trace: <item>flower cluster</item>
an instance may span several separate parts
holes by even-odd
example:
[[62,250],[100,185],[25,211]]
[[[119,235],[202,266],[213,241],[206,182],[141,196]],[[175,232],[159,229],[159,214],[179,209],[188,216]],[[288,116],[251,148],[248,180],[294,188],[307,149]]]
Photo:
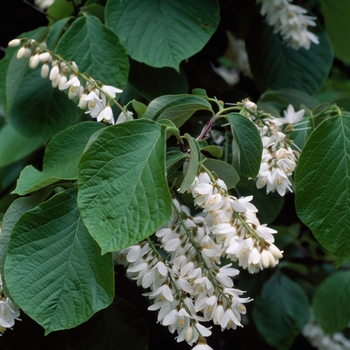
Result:
[[326,334],[323,330],[315,321],[313,316],[308,323],[303,327],[302,333],[307,340],[309,341],[312,346],[319,350],[350,350],[350,339],[346,338],[342,332],[338,332],[330,334]]
[[52,87],[62,90],[67,90],[69,99],[77,99],[79,109],[88,110],[84,113],[88,114],[99,122],[101,121],[112,124],[119,123],[133,118],[132,113],[127,111],[121,113],[116,121],[115,121],[110,101],[114,100],[117,94],[122,92],[122,90],[113,86],[104,84],[84,75],[85,85],[83,84],[77,64],[74,62],[66,62],[44,49],[44,45],[39,45],[33,40],[25,40],[23,45],[23,39],[15,39],[9,42],[10,47],[22,45],[17,54],[17,59],[25,58],[29,59],[29,67],[35,70],[41,63],[41,78],[47,78],[48,76],[52,83]]
[[181,205],[177,200],[173,199],[174,210],[171,220],[154,234],[160,243],[162,248],[167,254],[166,259],[159,255],[150,242],[144,242],[123,250],[119,254],[119,262],[127,266],[127,276],[135,281],[144,288],[150,288],[151,292],[144,294],[154,301],[148,310],[158,310],[158,322],[167,327],[171,333],[177,332],[177,342],[185,340],[190,345],[198,341],[205,342],[202,337],[208,337],[211,333],[210,329],[204,326],[202,322],[212,320],[214,324],[220,325],[222,330],[241,326],[241,314],[247,312],[243,304],[251,300],[240,296],[244,293],[233,287],[232,278],[240,272],[236,269],[228,266],[219,267],[221,251],[210,237],[210,233],[202,216],[191,217],[188,207]]
[[249,303],[252,299],[242,297],[243,291],[234,288],[233,278],[239,274],[239,270],[232,267],[232,263],[222,266],[222,258],[231,259],[253,274],[261,269],[276,265],[283,254],[273,243],[275,231],[259,223],[255,214],[257,210],[250,202],[251,197],[237,199],[229,194],[223,180],[212,181],[207,173],[199,173],[190,189],[193,196],[195,205],[203,209],[202,213],[192,216],[188,207],[181,205],[177,199],[173,198],[173,213],[171,219],[155,233],[155,238],[166,256],[160,254],[151,240],[146,241],[118,252],[118,261],[127,267],[127,276],[141,286],[151,290],[145,294],[154,302],[148,310],[158,310],[158,322],[167,327],[171,333],[177,332],[177,342],[185,340],[189,344],[198,343],[195,349],[210,349],[204,338],[211,334],[210,329],[204,326],[203,322],[211,321],[223,330],[242,326],[242,315],[246,313],[245,303]]
[[313,17],[306,15],[307,11],[299,6],[291,4],[291,0],[256,0],[261,6],[260,12],[262,16],[266,16],[267,23],[274,28],[274,32],[280,34],[287,45],[297,50],[301,48],[309,49],[312,42],[313,43],[318,44],[319,42],[318,37],[307,29],[310,26],[316,26],[315,17]]
[[277,191],[283,197],[288,190],[292,193],[292,187],[291,176],[296,166],[297,158],[298,153],[290,148],[290,141],[287,140],[286,134],[280,131],[281,126],[286,125],[286,130],[293,131],[292,125],[298,123],[303,116],[305,111],[301,110],[295,113],[293,106],[289,105],[286,111],[284,111],[284,118],[271,118],[266,121],[267,125],[262,126],[260,129],[260,133],[263,145],[263,151],[261,164],[256,184],[257,188],[262,188],[266,186],[266,193]]
[[282,257],[282,253],[274,244],[274,238],[275,230],[269,228],[265,225],[261,225],[256,215],[257,209],[251,202],[252,196],[237,198],[229,194],[225,183],[219,179],[215,181],[211,180],[207,173],[200,173],[194,182],[190,189],[194,199],[194,203],[202,208],[207,215],[205,217],[205,223],[213,237],[213,242],[218,246],[215,258],[219,259],[220,255],[225,255],[233,261],[238,261],[239,266],[247,270],[251,273],[255,273],[264,268],[272,267],[276,266]]

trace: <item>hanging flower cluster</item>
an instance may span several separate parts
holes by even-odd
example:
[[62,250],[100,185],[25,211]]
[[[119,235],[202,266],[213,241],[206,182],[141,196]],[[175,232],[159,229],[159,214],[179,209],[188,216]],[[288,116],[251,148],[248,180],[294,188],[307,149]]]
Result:
[[286,111],[284,111],[284,118],[271,118],[267,120],[265,125],[260,128],[260,133],[263,145],[263,149],[262,160],[256,184],[257,188],[262,188],[266,186],[266,193],[277,191],[283,197],[287,191],[292,192],[292,187],[291,176],[296,166],[298,153],[290,148],[290,140],[287,140],[286,134],[281,131],[281,126],[286,125],[285,129],[289,132],[293,130],[293,124],[297,124],[304,115],[305,110],[301,110],[295,113],[293,106],[289,105]]
[[[116,121],[115,121],[111,105],[111,101],[115,101],[116,94],[121,93],[123,90],[110,85],[106,85],[80,73],[77,64],[73,61],[67,62],[56,55],[52,54],[45,49],[43,44],[38,44],[34,39],[15,39],[9,42],[8,46],[13,47],[22,45],[17,54],[17,59],[25,58],[29,59],[29,67],[35,70],[41,63],[41,78],[47,78],[48,76],[52,83],[52,87],[62,90],[67,90],[69,99],[75,99],[79,100],[78,107],[84,110],[87,109],[86,114],[90,114],[91,117],[99,122],[103,121],[110,124],[116,124],[133,118],[132,112],[126,111],[121,112]],[[83,85],[82,76],[84,77],[85,85]]]
[[310,343],[313,347],[319,350],[350,350],[350,340],[342,332],[338,332],[330,334],[326,334],[323,330],[315,320],[313,316],[312,316],[308,323],[303,327],[302,332],[304,336]]
[[310,26],[316,26],[315,17],[306,15],[307,11],[299,6],[291,4],[291,0],[256,0],[257,4],[261,4],[260,12],[262,16],[266,16],[267,23],[274,28],[274,33],[279,33],[287,44],[289,46],[297,50],[301,48],[310,49],[311,43],[318,44],[319,42],[318,37],[307,29]]
[[251,299],[241,297],[244,292],[234,287],[232,278],[240,274],[238,269],[231,267],[232,263],[222,266],[222,257],[237,261],[241,267],[253,273],[277,264],[283,253],[273,244],[276,231],[260,224],[255,214],[257,210],[254,205],[250,203],[251,197],[237,199],[229,194],[225,183],[220,179],[213,181],[207,173],[199,173],[190,189],[193,196],[195,205],[203,209],[203,212],[196,216],[192,216],[188,207],[181,205],[177,199],[173,198],[173,214],[169,222],[155,232],[155,236],[166,256],[160,254],[153,243],[149,240],[123,250],[119,253],[118,261],[127,267],[126,275],[140,286],[151,289],[146,295],[154,302],[148,310],[158,310],[158,322],[167,327],[171,333],[177,332],[177,342],[185,340],[188,344],[199,343],[196,348],[210,349],[204,338],[212,333],[202,322],[212,321],[214,325],[220,325],[222,330],[242,326],[241,315],[246,313],[245,303],[250,303]]

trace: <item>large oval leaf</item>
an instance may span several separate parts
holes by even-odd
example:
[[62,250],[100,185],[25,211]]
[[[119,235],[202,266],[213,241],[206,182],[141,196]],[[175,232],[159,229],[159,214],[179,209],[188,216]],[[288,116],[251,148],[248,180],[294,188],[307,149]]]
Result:
[[115,125],[104,129],[83,155],[80,162],[78,180],[79,191],[78,202],[86,225],[92,235],[102,248],[102,252],[116,251],[138,242],[151,234],[171,217],[171,198],[165,175],[165,128],[152,121],[141,119]]
[[216,0],[203,0],[199,2],[187,0],[182,2],[152,0],[144,1],[135,0],[123,1],[108,0],[106,8],[106,24],[116,32],[131,57],[136,60],[154,67],[172,67],[178,70],[180,62],[200,51],[209,40],[219,24],[220,18],[220,9]]
[[339,271],[324,280],[317,289],[313,298],[312,304],[315,318],[322,328],[327,333],[332,333],[341,331],[348,327],[350,320],[350,301],[349,297],[350,289],[350,271]]
[[[12,230],[14,226],[21,216],[27,211],[32,209],[41,203],[44,199],[44,193],[37,192],[31,196],[17,198],[9,207],[5,213],[2,222],[2,226],[0,236],[0,275],[4,277],[4,269],[6,257],[7,257],[8,247]],[[7,293],[6,281],[2,280],[2,286]]]
[[350,116],[336,116],[323,121],[313,132],[307,141],[300,156],[295,173],[296,199],[296,209],[299,217],[310,228],[317,239],[324,247],[341,259],[350,258],[350,239],[348,233],[348,228],[350,224],[350,180],[349,176],[350,168]]
[[77,189],[70,189],[56,195],[46,202],[22,215],[14,227],[9,244],[8,255],[5,264],[5,279],[11,295],[23,311],[45,328],[46,334],[56,330],[71,328],[83,323],[99,310],[108,306],[112,301],[114,293],[113,262],[111,255],[101,256],[100,248],[90,235],[84,224],[77,206]]
[[81,72],[88,72],[95,80],[99,80],[108,85],[112,85],[122,89],[126,86],[129,68],[129,61],[124,47],[121,45],[117,36],[113,31],[99,21],[96,17],[90,16],[83,16],[74,21],[72,25],[62,37],[58,43],[55,51],[67,60],[74,60],[77,64]]
[[296,283],[291,280],[287,277],[276,273],[264,284],[261,294],[256,299],[254,303],[253,314],[254,321],[259,331],[266,341],[266,342],[280,350],[288,350],[303,327],[309,319],[309,308],[308,297],[302,288]]
[[92,134],[102,129],[105,125],[101,123],[86,121],[73,126],[62,131],[54,136],[46,147],[43,162],[43,169],[41,172],[31,165],[26,166],[22,171],[17,183],[16,189],[12,192],[22,195],[32,192],[61,180],[73,180],[77,178],[78,170],[78,163],[88,141]]
[[41,138],[28,138],[19,133],[9,124],[8,124],[1,128],[0,133],[0,167],[2,167],[15,162],[29,155],[44,145],[44,144]]
[[335,52],[335,55],[346,63],[350,63],[350,38],[348,35],[344,35],[344,33],[349,33],[350,29],[349,15],[350,11],[350,2],[347,0],[329,1],[331,0],[320,0],[321,5],[325,23],[325,28],[328,35],[332,44],[332,46]]
[[234,164],[239,173],[247,177],[255,178],[258,174],[261,162],[262,150],[263,148],[258,129],[254,123],[248,118],[237,113],[231,113],[226,116],[231,126],[233,137],[233,141],[235,146],[233,151],[235,152],[234,157],[237,161],[237,164]]
[[65,93],[57,89],[52,88],[50,79],[41,79],[39,68],[32,70],[28,67],[28,63],[26,59],[19,60],[14,56],[10,63],[6,79],[6,91],[9,122],[13,128],[21,134],[27,137],[36,137],[46,141],[58,132],[75,123],[82,111],[72,101],[68,99]]

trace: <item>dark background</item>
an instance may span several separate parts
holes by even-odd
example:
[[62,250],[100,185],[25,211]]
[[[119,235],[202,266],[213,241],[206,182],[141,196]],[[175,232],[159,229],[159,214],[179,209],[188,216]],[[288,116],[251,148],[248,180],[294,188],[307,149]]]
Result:
[[34,3],[34,1],[12,0],[10,1],[2,2],[2,6],[0,12],[0,58],[4,57],[6,48],[9,41],[15,38],[22,33],[36,28],[40,26],[46,26],[48,22],[45,15],[29,5]]

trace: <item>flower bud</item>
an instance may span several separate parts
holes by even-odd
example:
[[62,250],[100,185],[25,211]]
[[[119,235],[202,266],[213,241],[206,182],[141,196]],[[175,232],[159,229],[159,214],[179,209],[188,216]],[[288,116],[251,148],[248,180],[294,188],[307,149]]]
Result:
[[37,54],[33,55],[32,55],[29,60],[29,67],[33,69],[34,69],[38,66],[39,62],[39,55]]
[[55,65],[51,70],[50,72],[49,79],[53,81],[53,80],[57,80],[56,79],[59,74],[59,69],[57,65]]
[[62,75],[60,78],[58,85],[58,86],[61,90],[61,87],[67,83],[67,79],[66,75]]
[[51,57],[50,53],[46,52],[42,53],[39,56],[39,61],[44,62],[48,62],[46,61],[51,62],[52,60],[52,55]]
[[31,57],[32,53],[31,49],[29,47],[25,47],[24,56],[25,58],[29,59]]
[[268,268],[270,266],[270,262],[269,253],[271,254],[271,253],[264,249],[263,251],[262,249],[261,256],[261,262],[264,268]]
[[42,78],[46,78],[48,76],[49,72],[49,67],[47,63],[43,64],[43,65],[41,69],[41,76]]
[[18,51],[16,56],[18,60],[19,59],[20,59],[24,57],[25,55],[26,49],[23,47],[21,47]]
[[280,259],[283,257],[283,252],[278,249],[274,244],[270,244],[269,249],[269,250],[275,258]]
[[9,47],[16,47],[20,45],[22,41],[21,39],[15,39],[11,40],[8,44]]
[[193,335],[193,330],[192,326],[189,326],[186,331],[185,336],[185,338],[186,342],[190,343],[192,339]]

